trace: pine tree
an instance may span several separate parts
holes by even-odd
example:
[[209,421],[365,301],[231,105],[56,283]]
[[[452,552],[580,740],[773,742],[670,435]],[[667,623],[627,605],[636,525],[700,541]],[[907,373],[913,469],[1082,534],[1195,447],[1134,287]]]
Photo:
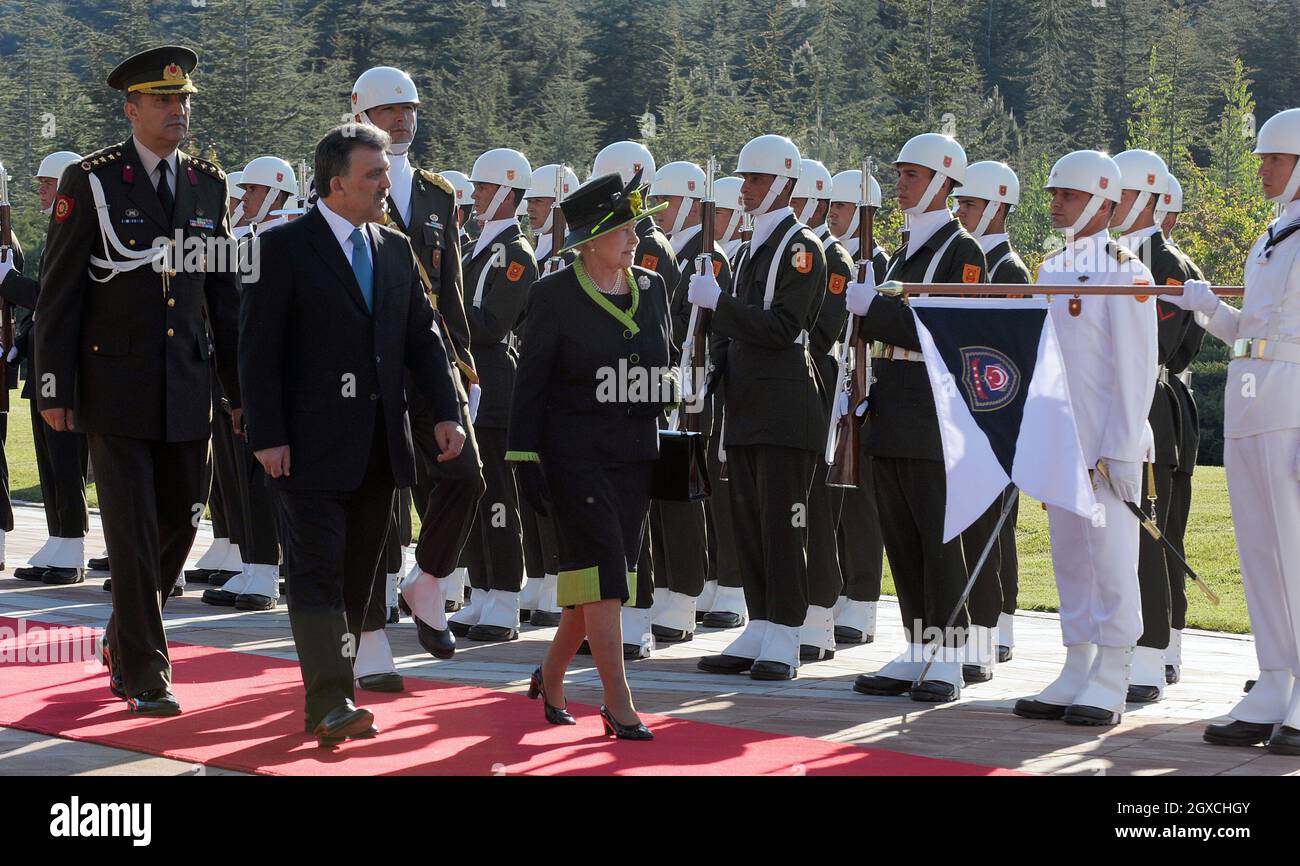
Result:
[[1255,102],[1250,91],[1251,80],[1246,77],[1243,64],[1239,58],[1234,58],[1229,69],[1220,76],[1219,87],[1224,103],[1211,141],[1209,178],[1226,188],[1248,189],[1253,183],[1259,159],[1253,155],[1253,140],[1256,130]]

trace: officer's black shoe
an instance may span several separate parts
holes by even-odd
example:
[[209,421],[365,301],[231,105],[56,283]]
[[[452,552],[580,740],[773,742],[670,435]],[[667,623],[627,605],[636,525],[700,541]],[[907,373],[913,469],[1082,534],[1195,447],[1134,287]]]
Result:
[[42,566],[28,566],[15,569],[14,573],[14,577],[19,579],[33,581],[41,581],[48,567]]
[[1252,689],[1256,682],[1253,678],[1245,682],[1243,689],[1244,693],[1249,693]]
[[178,580],[173,586],[169,597],[183,597],[185,586]]
[[810,645],[801,645],[799,658],[801,662],[814,662],[833,659],[836,651]]
[[[210,569],[191,569],[184,572],[186,583],[208,583],[209,578],[214,570]],[[93,565],[90,567],[94,570]],[[91,560],[92,564],[95,560]]]
[[444,611],[449,614],[454,613],[462,609],[462,602],[449,599],[444,602]]
[[999,663],[1005,663],[1011,661],[1013,657],[1013,651],[1011,647],[1000,645],[996,647],[996,661]]
[[1118,724],[1121,719],[1121,714],[1106,709],[1075,704],[1066,708],[1062,719],[1068,724],[1084,726],[1109,726]]
[[974,664],[962,664],[962,676],[964,684],[981,683],[990,681],[994,678],[991,668],[987,668]]
[[542,627],[554,627],[559,625],[561,620],[561,613],[557,611],[547,611],[538,609],[534,609],[531,613],[529,621],[531,625]]
[[1273,732],[1273,725],[1268,723],[1255,723],[1236,720],[1226,724],[1209,724],[1203,733],[1203,739],[1210,744],[1228,746],[1252,746],[1268,743]]
[[842,643],[869,644],[874,642],[874,635],[870,634],[864,634],[861,630],[847,626],[840,626],[836,625],[834,629],[834,636],[836,641]]
[[414,619],[417,629],[417,637],[420,644],[424,649],[435,657],[441,659],[449,659],[453,657],[456,645],[455,638],[449,630],[438,630],[416,617]]
[[777,681],[796,679],[797,674],[797,668],[785,663],[767,660],[759,660],[752,663],[749,673],[752,680]]
[[88,570],[93,571],[110,571],[109,559],[106,555],[105,557],[92,558],[88,560],[87,565]]
[[651,629],[652,634],[656,639],[665,643],[679,643],[691,641],[694,633],[683,630],[670,628],[663,626],[652,624]]
[[[340,742],[344,739],[369,739],[377,736],[378,730],[375,726],[371,725],[370,727],[357,733],[349,735],[345,738],[335,738],[333,744]],[[309,718],[305,718],[304,732],[309,734],[313,733],[318,723]]]
[[531,624],[532,609],[521,609],[519,611],[519,617],[521,625],[527,623]]
[[101,648],[101,663],[108,668],[110,679],[110,692],[116,697],[123,700],[127,700],[128,696],[125,689],[121,672],[113,665],[112,654],[106,641]]
[[753,659],[724,654],[701,657],[696,664],[700,670],[712,673],[733,674],[739,674],[750,670],[755,663]]
[[387,620],[387,624],[400,624],[400,613],[397,607],[393,607],[389,609]]
[[473,626],[468,629],[465,636],[471,641],[486,642],[507,642],[517,640],[519,636],[518,629],[481,623]]
[[218,588],[222,587],[229,580],[241,573],[236,571],[215,570],[209,573],[207,582],[211,587]]
[[457,637],[466,637],[473,626],[448,619],[448,629]]
[[179,703],[173,694],[165,688],[158,688],[145,691],[139,695],[126,699],[130,711],[138,715],[157,716],[174,716],[180,714],[181,710]]
[[623,656],[625,661],[635,661],[644,660],[650,658],[651,652],[650,648],[642,644],[623,643]]
[[1165,680],[1167,685],[1177,684],[1180,680],[1180,669],[1173,665],[1165,665]]
[[728,611],[710,611],[705,614],[702,620],[702,625],[709,628],[719,628],[723,629],[741,627],[744,623],[744,619],[741,614]]
[[221,589],[217,589],[209,588],[204,591],[201,599],[204,603],[217,606],[230,607],[234,607],[239,594]]
[[697,610],[695,616],[695,621],[697,625],[703,623],[707,612],[702,610]]
[[1064,716],[1067,707],[1047,703],[1027,698],[1018,700],[1013,709],[1014,714],[1023,718],[1038,720],[1061,720]]
[[41,578],[43,583],[50,585],[71,585],[85,582],[84,570],[79,568],[57,568],[53,567],[46,570]]
[[355,682],[356,687],[363,690],[377,692],[396,693],[404,691],[404,680],[397,672],[385,672],[358,677]]
[[106,578],[102,586],[102,590],[105,592],[111,592],[111,578]]
[[1059,720],[1063,718],[1067,707],[1051,704],[1032,699],[1019,699],[1012,710],[1014,714],[1023,718],[1039,720]]
[[1274,754],[1293,756],[1300,755],[1300,729],[1284,725],[1271,735],[1267,746],[1269,753]]
[[236,609],[248,611],[264,611],[273,610],[276,606],[276,599],[264,595],[247,593],[241,593],[236,596],[233,604]]
[[948,682],[937,680],[927,680],[909,688],[909,696],[913,701],[929,703],[939,703],[957,700],[960,693],[956,686]]
[[365,736],[373,726],[373,714],[368,710],[354,706],[352,701],[346,699],[343,703],[326,714],[316,725],[312,731],[317,738],[320,746],[326,747],[335,745],[350,737]]
[[864,674],[857,677],[853,687],[854,691],[862,694],[876,696],[899,696],[908,692],[912,686],[912,681],[893,678],[885,676]]
[[1159,701],[1161,697],[1160,687],[1144,685],[1130,684],[1127,690],[1126,700],[1130,703],[1151,703]]

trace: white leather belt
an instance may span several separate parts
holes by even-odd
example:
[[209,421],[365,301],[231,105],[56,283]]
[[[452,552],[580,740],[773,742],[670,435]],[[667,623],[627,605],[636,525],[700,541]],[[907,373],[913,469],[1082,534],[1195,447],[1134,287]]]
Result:
[[922,352],[882,343],[873,344],[872,354],[873,358],[899,361],[924,362],[924,356]]
[[1188,389],[1192,389],[1192,372],[1190,368],[1176,375]]
[[1233,342],[1231,358],[1235,360],[1244,358],[1274,361],[1296,364],[1300,364],[1300,344],[1259,338],[1240,338]]
[[1160,365],[1158,372],[1158,381],[1166,385],[1170,384],[1170,377],[1169,372],[1166,366]]

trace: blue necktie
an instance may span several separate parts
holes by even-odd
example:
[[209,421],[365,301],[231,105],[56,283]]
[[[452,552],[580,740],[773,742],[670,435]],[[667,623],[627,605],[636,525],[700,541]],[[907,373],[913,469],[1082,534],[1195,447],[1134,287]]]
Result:
[[367,239],[360,228],[355,228],[350,237],[353,244],[353,249],[351,265],[368,310],[373,311],[373,266]]

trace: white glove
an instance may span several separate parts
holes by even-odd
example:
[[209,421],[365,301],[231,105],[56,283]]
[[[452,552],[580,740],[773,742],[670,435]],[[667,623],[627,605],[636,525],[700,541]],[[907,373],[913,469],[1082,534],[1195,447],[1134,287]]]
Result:
[[849,282],[846,289],[845,302],[847,310],[853,315],[861,317],[866,315],[872,302],[877,295],[873,271],[868,267],[866,282]]
[[1189,280],[1184,283],[1182,295],[1162,295],[1161,298],[1185,310],[1201,313],[1207,316],[1212,316],[1219,306],[1220,301],[1211,289],[1211,285],[1208,281],[1200,280]]
[[3,283],[12,269],[13,271],[13,255],[11,251],[4,260],[0,261],[0,283]]
[[[842,417],[848,414],[849,395],[847,392],[841,391],[837,399],[836,406],[836,418]],[[856,408],[854,414],[858,417],[864,416],[868,406],[867,400],[862,400]]]
[[1143,464],[1139,462],[1130,462],[1104,458],[1109,474],[1109,485],[1118,498],[1125,502],[1138,503],[1141,498],[1141,481]]
[[475,422],[481,398],[481,386],[477,384],[471,384],[468,395],[468,410],[471,423]]
[[721,288],[712,272],[702,275],[697,274],[690,277],[688,291],[688,302],[712,310],[716,310],[721,292]]
[[16,345],[9,349],[6,357],[6,361],[11,363],[16,360],[17,356],[17,349]]

